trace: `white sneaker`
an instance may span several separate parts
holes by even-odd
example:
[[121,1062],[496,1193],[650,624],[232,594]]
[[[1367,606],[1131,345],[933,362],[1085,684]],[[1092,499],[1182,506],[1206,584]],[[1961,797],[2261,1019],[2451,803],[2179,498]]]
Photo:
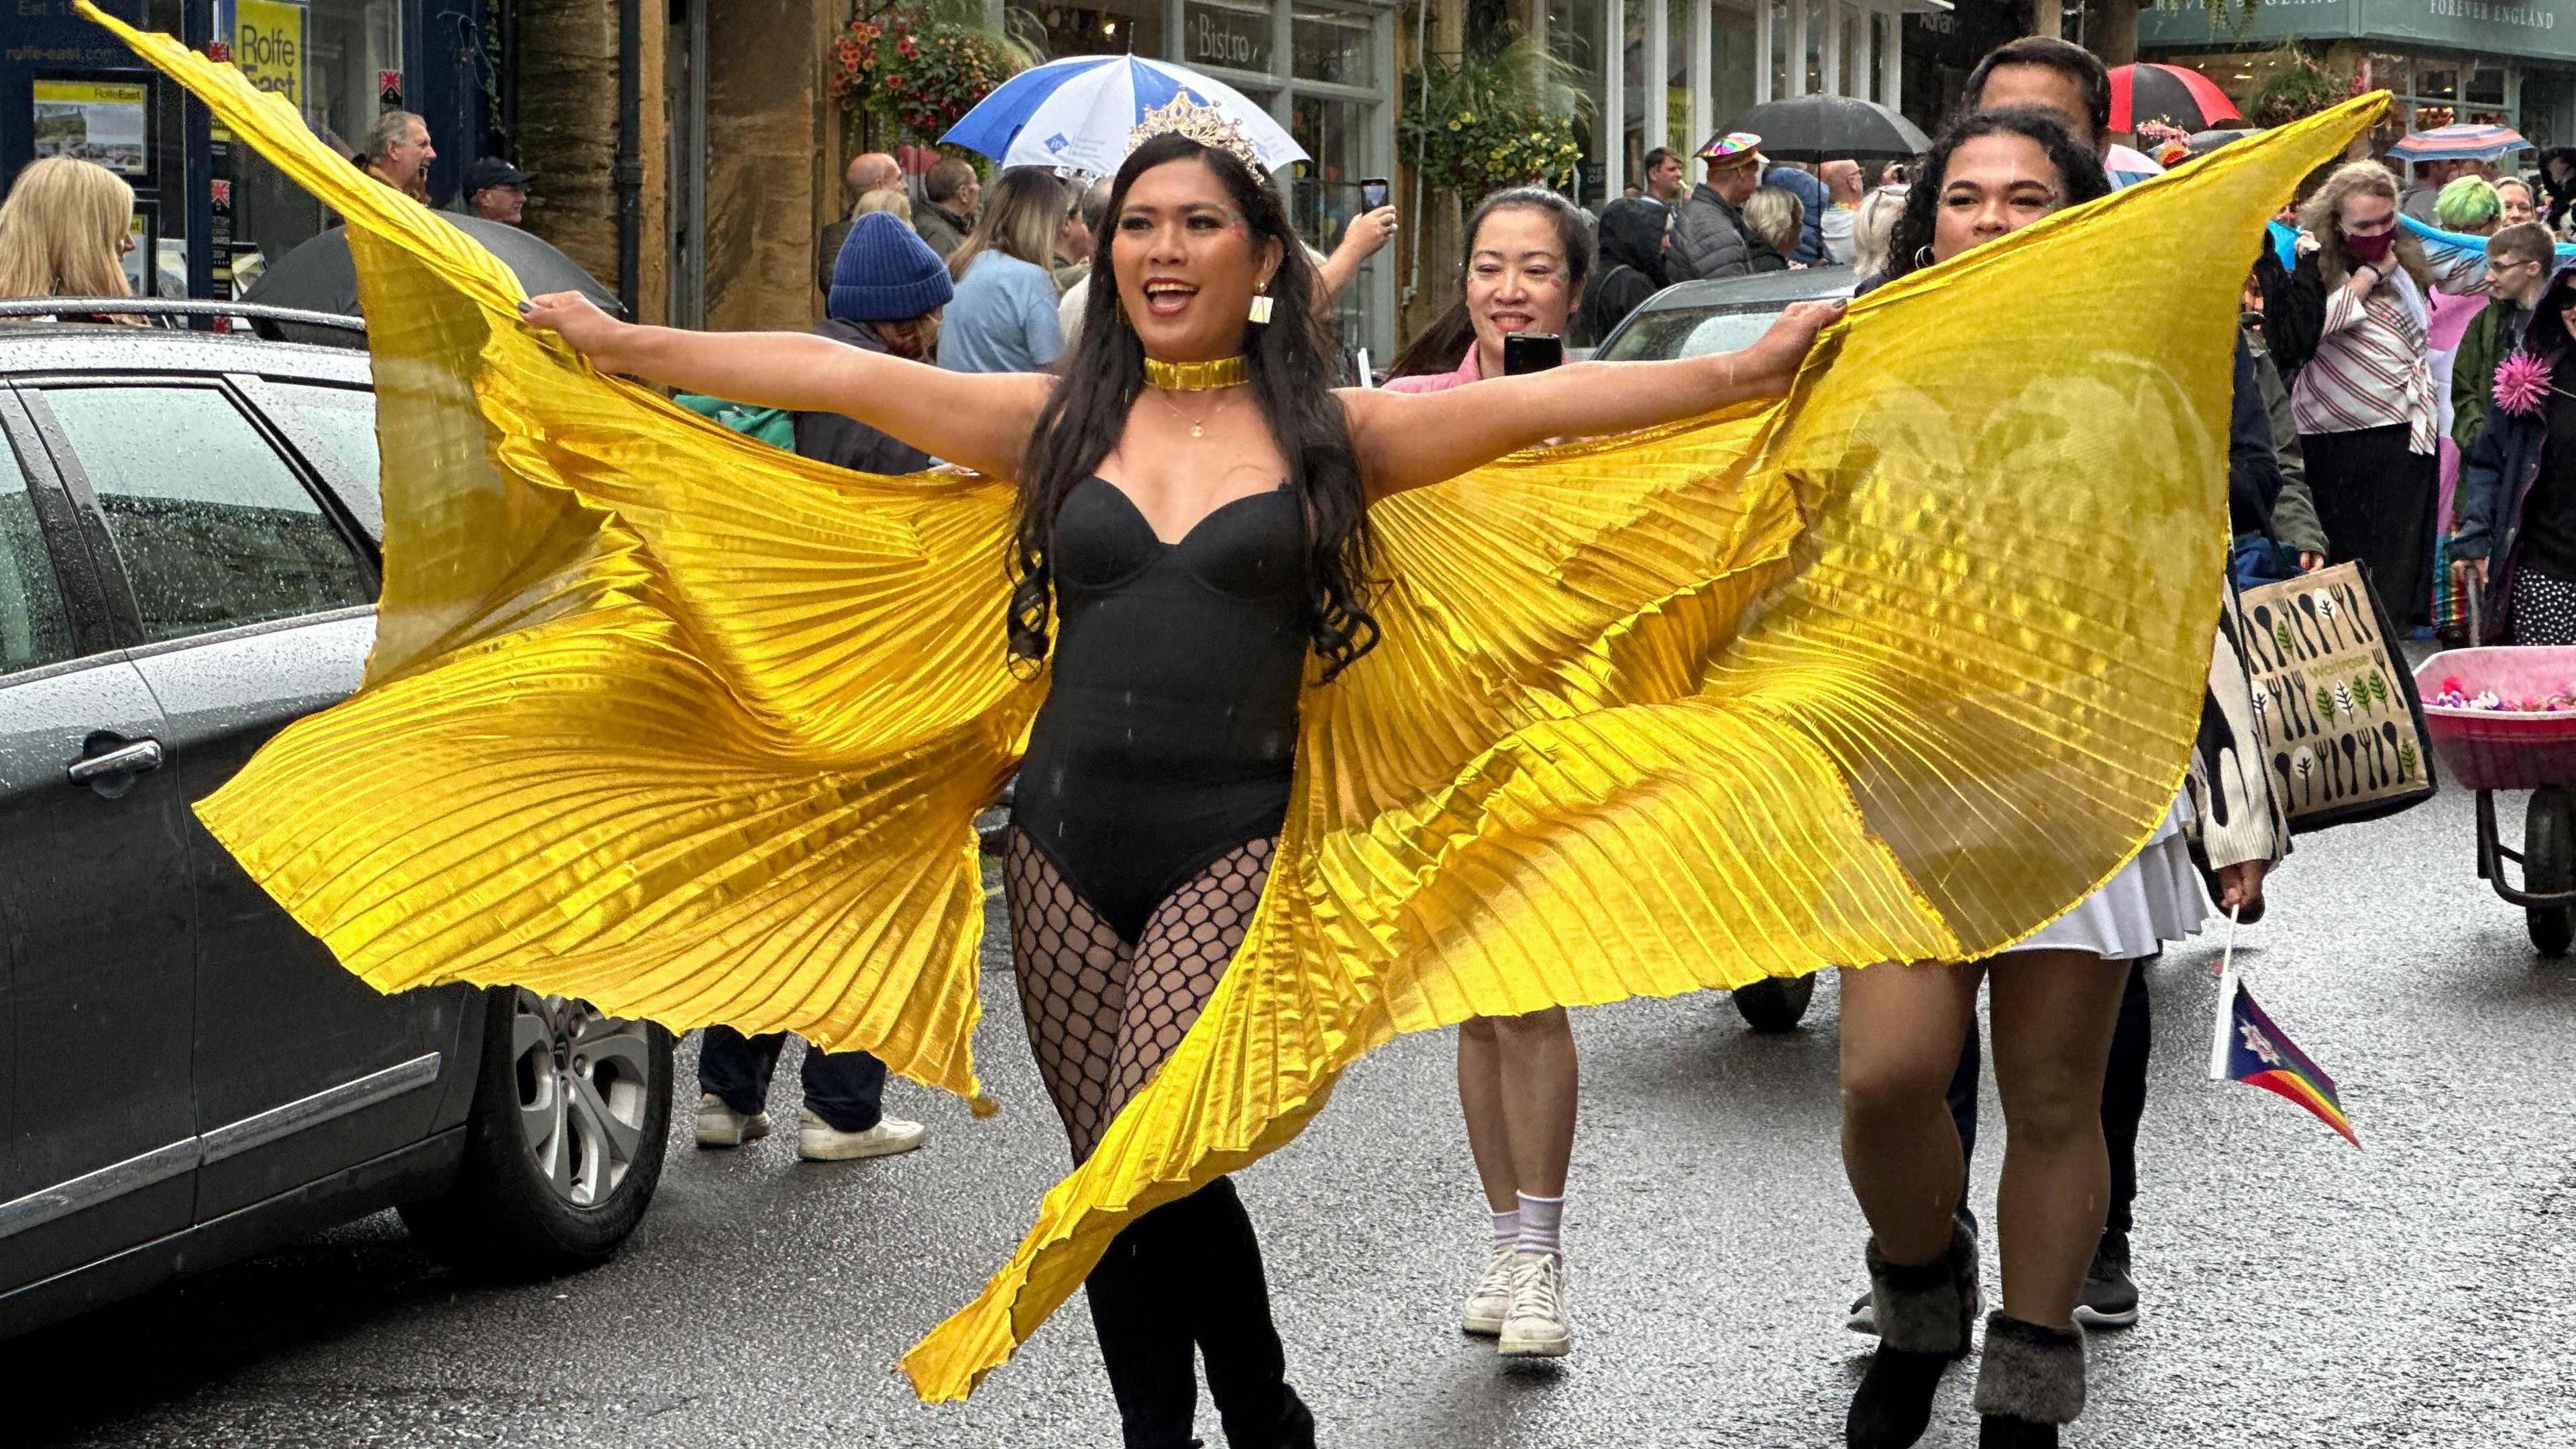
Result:
[[1507,1245],[1492,1249],[1487,1266],[1466,1303],[1462,1317],[1462,1330],[1469,1335],[1492,1337],[1501,1333],[1512,1303],[1515,1286],[1515,1251]]
[[702,1093],[697,1115],[696,1144],[702,1148],[739,1146],[767,1136],[772,1128],[766,1112],[747,1114],[735,1112],[715,1093]]
[[829,1125],[809,1109],[801,1109],[798,1156],[806,1161],[844,1161],[897,1155],[917,1149],[927,1137],[923,1124],[883,1115],[878,1123],[862,1132],[843,1132]]
[[1514,1252],[1514,1294],[1499,1336],[1499,1352],[1506,1357],[1562,1357],[1571,1350],[1572,1336],[1565,1304],[1564,1265],[1557,1255],[1541,1252]]

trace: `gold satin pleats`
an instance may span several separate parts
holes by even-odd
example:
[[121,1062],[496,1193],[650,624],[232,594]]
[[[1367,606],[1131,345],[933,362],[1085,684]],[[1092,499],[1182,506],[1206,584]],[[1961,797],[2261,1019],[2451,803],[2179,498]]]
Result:
[[[2166,815],[2194,738],[2222,576],[2229,388],[2238,292],[2271,211],[2378,114],[2375,96],[2250,141],[1881,289],[1826,333],[1787,400],[1625,438],[1514,458],[1383,505],[1382,646],[1334,683],[1308,691],[1291,815],[1251,932],[1201,1019],[1084,1165],[1052,1189],[1015,1257],[904,1360],[923,1398],[962,1397],[1071,1293],[1123,1223],[1292,1138],[1351,1061],[1400,1030],[1886,960],[1976,958],[2033,933],[2119,869]],[[199,811],[220,840],[353,971],[385,991],[448,981],[522,984],[683,1029],[717,1021],[875,1051],[905,1075],[970,1096],[981,897],[970,819],[1008,776],[1042,689],[1003,666],[1007,485],[978,477],[857,477],[756,445],[590,368],[516,319],[514,279],[435,215],[362,176],[239,74],[85,8],[350,223],[380,401],[387,571],[378,647],[359,695],[286,731]]]

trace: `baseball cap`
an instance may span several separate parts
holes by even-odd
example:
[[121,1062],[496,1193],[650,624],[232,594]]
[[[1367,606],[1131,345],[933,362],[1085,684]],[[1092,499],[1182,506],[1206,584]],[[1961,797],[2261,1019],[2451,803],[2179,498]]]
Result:
[[537,178],[537,174],[519,169],[500,157],[479,157],[468,167],[462,187],[462,193],[469,196],[487,187],[506,185],[524,187]]

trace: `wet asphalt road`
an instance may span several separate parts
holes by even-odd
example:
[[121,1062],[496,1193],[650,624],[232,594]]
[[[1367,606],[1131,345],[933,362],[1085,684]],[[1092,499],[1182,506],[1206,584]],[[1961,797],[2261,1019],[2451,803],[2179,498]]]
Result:
[[[2247,933],[2246,977],[2278,1021],[2340,1080],[2364,1153],[2267,1093],[2204,1081],[2214,942],[2172,951],[2154,973],[2157,1033],[2135,1243],[2146,1318],[2135,1330],[2094,1335],[2092,1405],[2073,1445],[2548,1445],[2576,1439],[2564,1308],[2576,1285],[2576,967],[2535,960],[2519,916],[2473,879],[2469,798],[2452,793],[2401,819],[2311,838],[2276,879],[2272,919]],[[1005,1114],[978,1124],[958,1105],[898,1083],[889,1105],[932,1126],[925,1151],[872,1165],[798,1165],[787,1137],[728,1154],[695,1152],[679,1119],[660,1198],[621,1258],[576,1280],[503,1289],[460,1284],[413,1250],[391,1214],[7,1345],[4,1442],[24,1445],[1113,1446],[1117,1438],[1086,1315],[1072,1304],[965,1406],[919,1407],[887,1371],[903,1347],[979,1285],[1065,1158],[1035,1081],[1003,971],[992,971],[981,1053]],[[1264,1233],[1293,1372],[1336,1446],[1825,1445],[1838,1443],[1841,1408],[1868,1346],[1839,1325],[1860,1278],[1861,1227],[1836,1157],[1834,999],[1826,988],[1800,1033],[1757,1038],[1714,996],[1582,1013],[1584,1111],[1568,1214],[1578,1349],[1561,1367],[1510,1370],[1454,1328],[1453,1306],[1479,1263],[1483,1221],[1451,1094],[1448,1038],[1408,1038],[1361,1064],[1307,1137],[1245,1175],[1243,1190]],[[1973,1444],[1967,1371],[1952,1372],[1928,1446]],[[792,1122],[795,1073],[783,1065],[772,1106]],[[1977,1164],[1989,1201],[1997,1154]]]

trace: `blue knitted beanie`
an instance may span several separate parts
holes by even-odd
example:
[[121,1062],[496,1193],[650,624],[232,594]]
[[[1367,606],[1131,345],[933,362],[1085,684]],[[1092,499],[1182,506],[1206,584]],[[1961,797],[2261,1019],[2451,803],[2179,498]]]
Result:
[[872,212],[856,217],[838,254],[827,299],[827,316],[847,322],[899,321],[924,315],[950,302],[954,292],[946,266],[908,224],[890,213]]

